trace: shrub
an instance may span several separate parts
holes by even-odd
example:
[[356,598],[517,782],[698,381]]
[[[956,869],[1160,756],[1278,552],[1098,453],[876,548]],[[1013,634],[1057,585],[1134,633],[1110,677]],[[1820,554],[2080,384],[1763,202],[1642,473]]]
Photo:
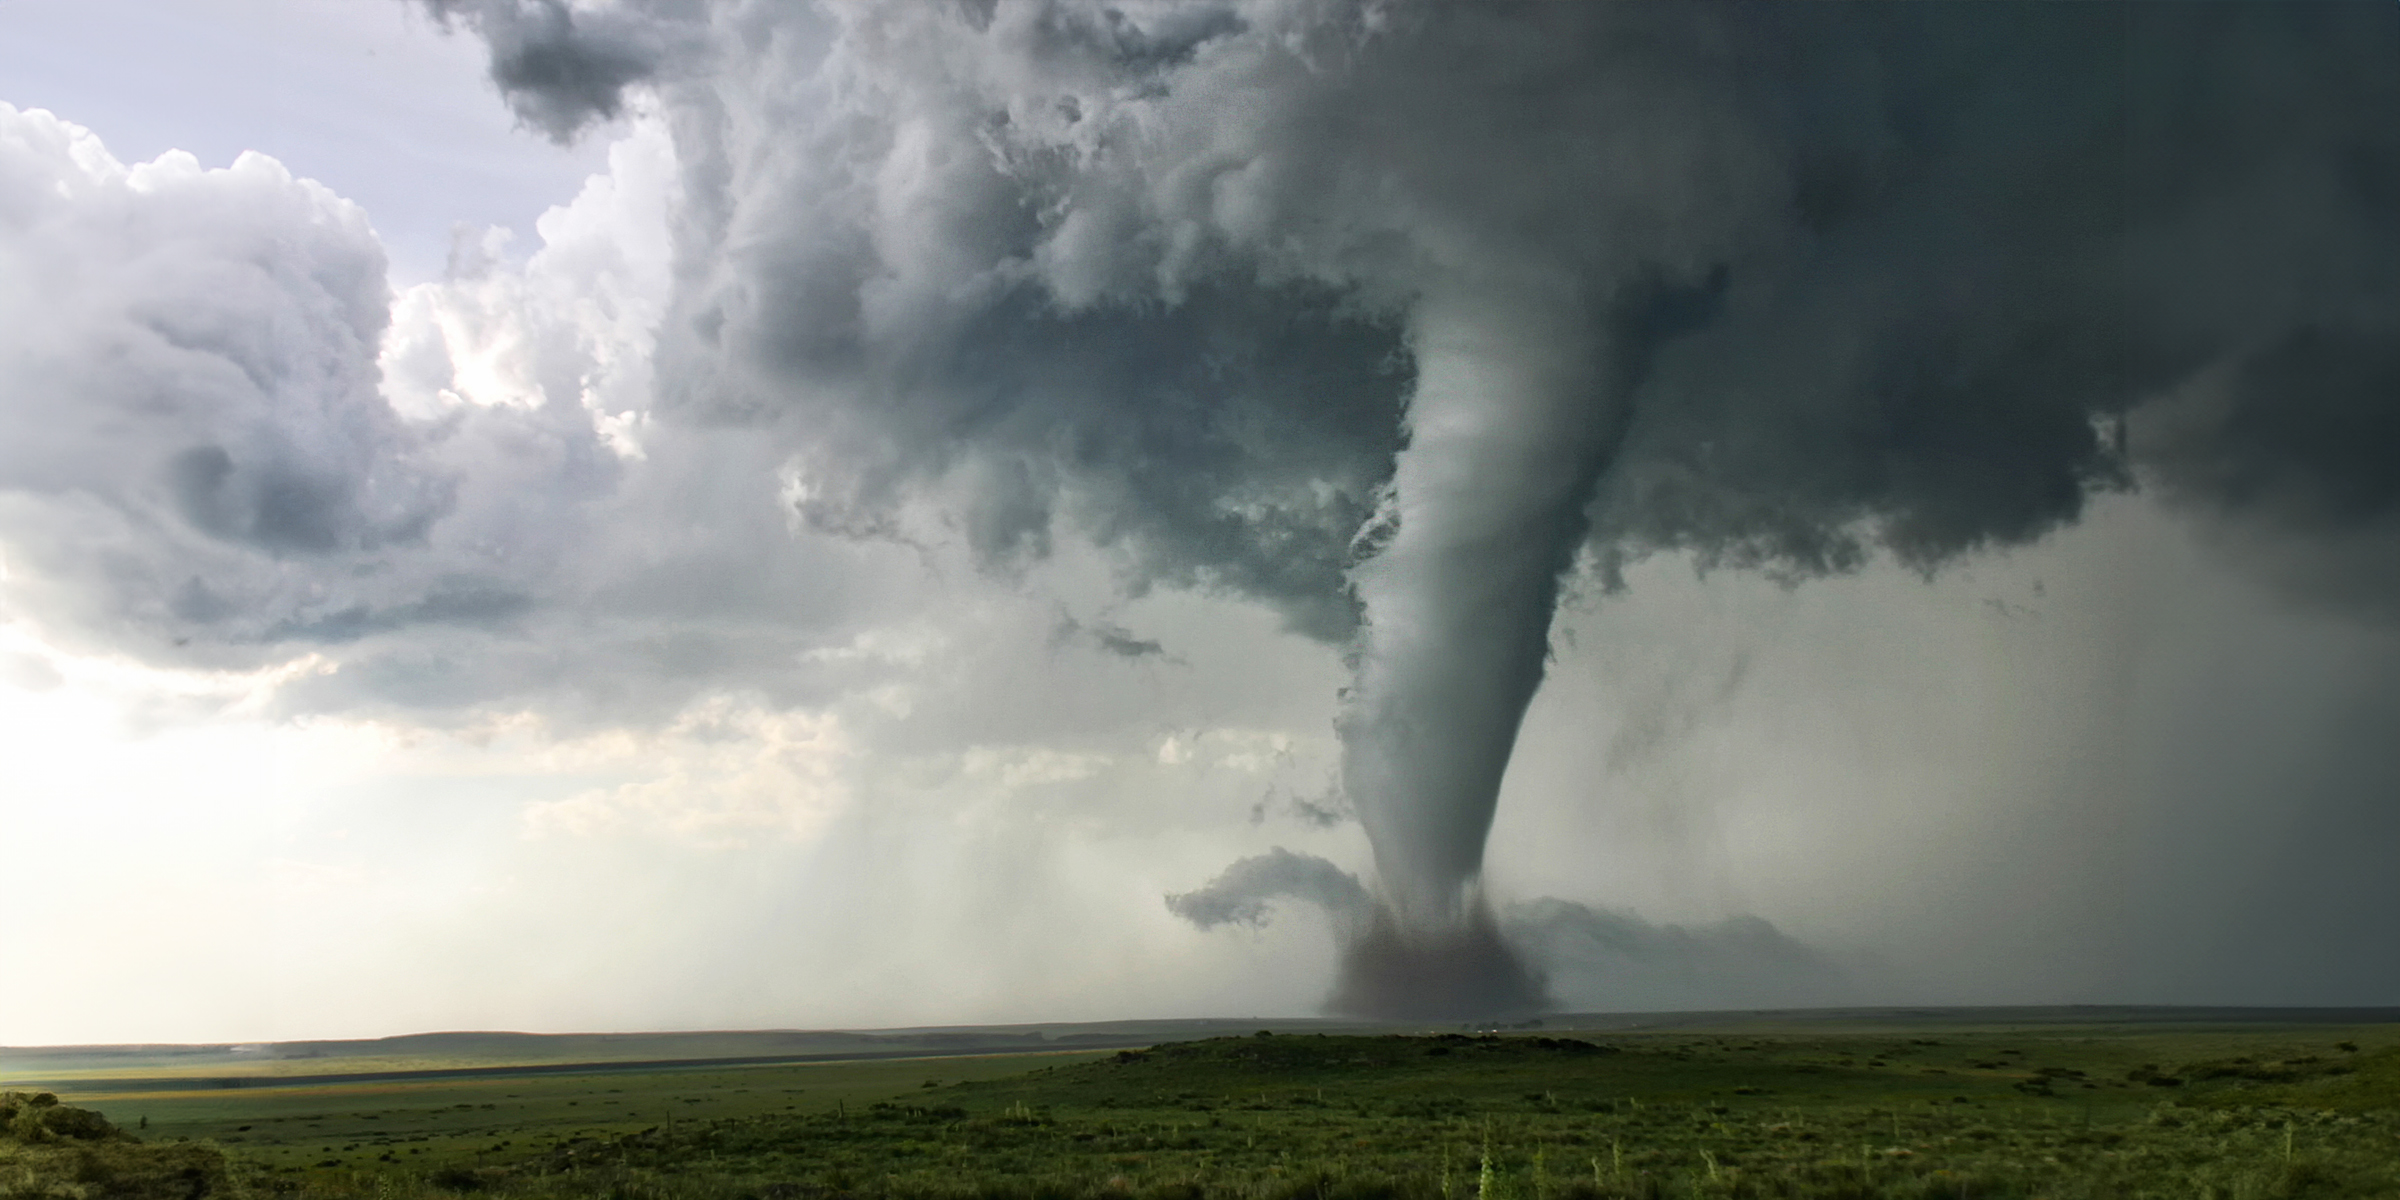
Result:
[[0,1134],[18,1142],[37,1144],[60,1140],[97,1141],[123,1137],[122,1133],[97,1112],[60,1104],[53,1093],[12,1092],[0,1093]]

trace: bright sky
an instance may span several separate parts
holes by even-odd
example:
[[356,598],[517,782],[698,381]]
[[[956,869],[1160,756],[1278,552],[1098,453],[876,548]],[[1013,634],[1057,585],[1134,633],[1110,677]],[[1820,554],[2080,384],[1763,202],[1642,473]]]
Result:
[[[1369,842],[1338,792],[1344,647],[1304,632],[1288,595],[1219,563],[1187,573],[1106,528],[1125,491],[1075,490],[1038,457],[965,453],[896,486],[890,526],[839,528],[876,498],[871,428],[812,376],[776,418],[723,417],[706,387],[773,392],[772,365],[660,380],[663,338],[742,337],[742,302],[814,314],[821,299],[773,272],[870,250],[889,265],[861,322],[937,309],[945,239],[987,220],[939,145],[901,139],[862,200],[883,239],[840,240],[832,201],[798,208],[817,160],[777,163],[773,136],[721,175],[691,172],[688,94],[645,91],[566,147],[521,126],[488,77],[485,40],[383,0],[0,0],[0,329],[0,652],[0,870],[14,897],[0,1045],[302,1039],[464,1028],[566,1030],[891,1025],[1313,1011],[1333,978],[1326,919],[1294,903],[1261,925],[1195,930],[1165,906],[1243,856],[1284,846],[1366,871]],[[2157,489],[2096,499],[2086,520],[2026,546],[1969,554],[1931,579],[1887,561],[1799,586],[1669,553],[1636,562],[1618,593],[1576,575],[1504,787],[1487,860],[1495,897],[1588,905],[1651,949],[1550,962],[1561,1003],[1606,1008],[1832,1003],[2394,1003],[2400,978],[2379,945],[2400,905],[2384,853],[2400,833],[2387,719],[2400,714],[2400,627],[2284,557],[2297,542],[2205,520]],[[799,123],[828,94],[758,61],[725,68],[736,116]],[[1807,969],[1742,960],[1734,921],[1760,917],[1804,948]],[[1041,256],[1011,266],[1058,291],[1123,286]],[[702,246],[692,180],[723,178],[731,221]],[[1053,485],[1070,496],[1038,537],[1011,523],[1025,497]],[[675,306],[696,278],[722,290],[709,313]]]
[[453,227],[501,226],[529,236],[534,217],[571,195],[585,177],[605,167],[605,135],[563,148],[519,128],[486,80],[483,52],[473,40],[440,36],[424,12],[401,4],[342,0],[4,0],[0,16],[10,35],[0,43],[0,75],[16,108],[47,108],[94,131],[123,162],[144,161],[172,148],[191,152],[206,166],[222,167],[246,149],[270,154],[367,208],[393,260],[395,281],[406,285],[438,276],[449,252]]

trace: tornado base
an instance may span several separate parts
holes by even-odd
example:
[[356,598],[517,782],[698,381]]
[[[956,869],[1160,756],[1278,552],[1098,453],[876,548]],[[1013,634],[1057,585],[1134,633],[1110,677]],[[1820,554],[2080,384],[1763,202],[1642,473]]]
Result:
[[1436,929],[1405,928],[1388,909],[1379,908],[1365,933],[1348,944],[1335,990],[1326,1009],[1338,1015],[1384,1020],[1462,1022],[1524,1018],[1544,1011],[1549,1005],[1542,979],[1500,933],[1487,907],[1477,904],[1455,924]]

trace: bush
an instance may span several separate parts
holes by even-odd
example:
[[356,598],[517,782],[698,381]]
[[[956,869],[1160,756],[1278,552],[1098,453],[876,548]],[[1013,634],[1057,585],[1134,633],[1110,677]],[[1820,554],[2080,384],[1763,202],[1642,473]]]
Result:
[[146,1145],[115,1127],[98,1112],[63,1104],[51,1093],[0,1092],[0,1161],[7,1162],[9,1181],[0,1185],[4,1196],[105,1198],[109,1200],[204,1200],[228,1191],[228,1170],[223,1156],[214,1146],[189,1144],[160,1146]]
[[0,1093],[0,1134],[12,1140],[28,1144],[41,1144],[60,1140],[97,1141],[122,1138],[124,1134],[97,1112],[60,1104],[53,1093],[12,1092]]

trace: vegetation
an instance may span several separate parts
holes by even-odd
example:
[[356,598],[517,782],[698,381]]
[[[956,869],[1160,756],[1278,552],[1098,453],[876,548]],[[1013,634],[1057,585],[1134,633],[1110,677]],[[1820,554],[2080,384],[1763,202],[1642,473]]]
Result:
[[124,1134],[96,1112],[60,1103],[53,1093],[0,1092],[0,1197],[75,1200],[98,1196],[124,1200],[193,1200],[227,1191],[228,1165],[217,1148],[203,1144],[145,1145]]
[[[220,1131],[209,1140],[132,1143],[95,1116],[12,1118],[0,1165],[0,1196],[423,1197],[828,1200],[838,1197],[1017,1198],[1568,1200],[1627,1197],[2209,1197],[2400,1196],[2400,1029],[1943,1029],[1833,1035],[1789,1031],[1633,1036],[1255,1036],[1202,1040],[1108,1054],[641,1073],[544,1085],[584,1089],[581,1100],[516,1079],[377,1093],[385,1108],[349,1109],[361,1095],[320,1096],[313,1116],[291,1088],[183,1099],[215,1109],[158,1124]],[[615,1091],[628,1120],[577,1124],[560,1114]],[[12,1113],[77,1111],[11,1095]]]

